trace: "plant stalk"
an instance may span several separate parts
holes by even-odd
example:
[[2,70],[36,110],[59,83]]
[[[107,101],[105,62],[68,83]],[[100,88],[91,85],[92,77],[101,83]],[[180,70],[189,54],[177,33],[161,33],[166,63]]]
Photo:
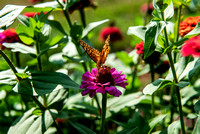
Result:
[[[155,79],[154,66],[155,65],[151,63],[149,64],[150,66],[151,80],[152,83]],[[152,117],[156,116],[155,115],[155,103],[154,105],[155,99],[154,100],[155,95],[153,92],[152,97],[152,105],[151,103]]]
[[37,55],[38,67],[39,71],[42,71],[42,67],[41,58],[39,55],[40,51],[40,45],[36,40],[36,51]]
[[105,126],[105,122],[106,112],[107,98],[107,93],[103,94],[102,95],[102,110],[101,117],[101,121],[100,134],[104,134],[105,128],[104,130]]
[[6,60],[4,61],[6,61],[13,72],[17,79],[18,80],[20,80],[20,77],[17,76],[17,72],[18,73],[16,69],[10,60],[5,53],[1,50],[0,51],[1,56]]
[[82,9],[79,9],[80,14],[82,23],[84,28],[86,27],[86,22],[85,15],[84,8],[80,8]]
[[131,90],[134,91],[135,91],[134,89],[135,87],[134,86],[135,78],[136,80],[138,66],[140,62],[140,56],[138,56],[137,62],[135,66],[134,71],[132,73],[132,77]]
[[[180,92],[180,88],[176,86],[175,89],[178,100],[179,115],[180,119],[182,134],[185,134],[186,133],[185,130],[184,122],[183,117],[182,105]],[[170,65],[174,80],[175,83],[178,83],[178,79],[177,77],[175,68],[174,63],[172,58],[172,54],[173,53],[169,52],[167,54],[169,61]],[[165,26],[164,30],[164,34],[166,42],[165,48],[166,47],[170,46],[169,45],[169,42],[167,34],[167,30]],[[164,12],[161,12],[161,13],[163,20],[164,21],[165,21],[164,16]]]

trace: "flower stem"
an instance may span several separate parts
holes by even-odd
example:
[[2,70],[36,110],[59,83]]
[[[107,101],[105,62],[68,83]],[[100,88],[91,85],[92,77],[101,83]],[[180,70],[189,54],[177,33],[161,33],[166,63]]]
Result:
[[[150,66],[151,80],[151,82],[153,82],[155,78],[154,68],[154,64],[151,63],[149,64]],[[152,97],[152,105],[151,103],[152,117],[156,116],[155,115],[155,107],[154,103],[155,99],[154,100],[155,95],[153,92]]]
[[[183,118],[182,105],[180,92],[180,88],[176,86],[175,89],[178,100],[179,115],[180,119],[181,126],[182,132],[182,134],[183,134],[187,133],[185,131],[184,121]],[[167,54],[169,61],[170,65],[174,80],[175,83],[178,83],[178,79],[177,77],[175,68],[174,63],[172,58],[172,54],[173,53],[169,52]],[[164,30],[164,34],[166,42],[165,48],[166,47],[170,46],[169,45],[167,34],[167,30],[165,26]],[[163,20],[164,21],[165,21],[164,18],[164,12],[161,12],[161,13]]]
[[18,73],[16,69],[10,60],[5,53],[1,50],[0,51],[1,56],[6,60],[4,61],[6,61],[13,72],[17,79],[17,80],[21,80],[20,79],[17,75],[17,73]]
[[79,9],[80,14],[82,23],[84,28],[86,27],[86,22],[85,15],[84,8],[80,8],[82,9]]
[[38,100],[35,96],[32,96],[33,101],[38,105],[41,110],[45,111],[46,109]]
[[18,67],[20,67],[20,60],[19,55],[20,53],[19,52],[15,52],[16,65]]
[[40,50],[40,43],[39,45],[38,41],[36,41],[36,48],[37,58],[39,71],[43,71],[42,70],[41,57],[39,56]]
[[96,101],[98,109],[100,110],[101,109],[100,106],[97,95],[95,93],[94,97]]
[[138,66],[140,62],[140,56],[138,56],[137,62],[135,66],[134,71],[132,73],[132,79],[131,88],[133,92],[135,87],[134,86],[135,78],[136,80]]
[[106,112],[107,98],[107,93],[103,94],[102,95],[102,110],[101,117],[101,121],[100,134],[104,134],[105,122]]

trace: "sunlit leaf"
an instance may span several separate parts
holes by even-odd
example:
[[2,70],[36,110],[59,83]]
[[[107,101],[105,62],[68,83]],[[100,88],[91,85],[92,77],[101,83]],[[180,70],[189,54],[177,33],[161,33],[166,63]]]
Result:
[[56,90],[58,90],[63,88],[76,89],[80,89],[80,86],[69,78],[68,76],[62,73],[52,72],[34,72],[36,73],[31,73],[29,78],[27,79],[21,80],[17,83],[13,89],[15,92],[28,95],[34,96],[46,94],[50,93]]
[[200,117],[198,117],[196,121],[195,127],[194,128],[192,134],[196,134],[200,133],[200,126],[199,128],[200,124]]
[[40,116],[34,115],[33,116],[33,112],[35,109],[34,107],[23,114],[24,115],[20,117],[16,120],[15,121],[9,129],[8,134],[18,133],[20,134],[27,133],[41,134],[45,132],[53,123],[57,115],[57,111],[55,110],[45,110]]
[[0,11],[0,28],[5,26],[9,26],[18,15],[23,11],[26,6],[9,5],[7,5],[1,10]]
[[163,79],[159,78],[161,79],[158,79],[152,83],[151,83],[144,87],[146,88],[143,89],[143,93],[146,94],[152,95],[154,92],[160,89],[162,89],[166,87],[174,85],[174,83],[172,81]]
[[69,121],[71,122],[68,122],[82,134],[97,134],[94,132],[90,129],[83,125],[76,122]]
[[199,100],[195,103],[194,108],[195,111],[198,115],[200,112],[200,100]]
[[109,19],[105,19],[107,20],[104,20],[96,22],[89,23],[86,27],[86,28],[83,29],[82,38],[83,38],[91,31],[95,28],[104,23],[109,21]]

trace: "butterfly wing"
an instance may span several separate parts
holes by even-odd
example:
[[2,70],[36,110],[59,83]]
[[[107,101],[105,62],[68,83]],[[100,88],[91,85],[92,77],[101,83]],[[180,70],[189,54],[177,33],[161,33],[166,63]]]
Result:
[[80,43],[83,48],[92,60],[96,63],[98,63],[100,61],[100,57],[101,53],[97,50],[86,44],[83,40],[79,40]]
[[109,43],[110,39],[110,35],[108,35],[102,50],[101,55],[100,63],[101,65],[104,64],[109,53],[110,49]]

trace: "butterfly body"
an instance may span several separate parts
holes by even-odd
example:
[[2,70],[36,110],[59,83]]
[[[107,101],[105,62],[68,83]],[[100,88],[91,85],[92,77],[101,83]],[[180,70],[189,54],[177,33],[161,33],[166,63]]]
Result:
[[96,65],[99,70],[100,66],[101,68],[102,66],[105,62],[110,50],[109,42],[110,38],[110,36],[108,36],[106,40],[102,50],[101,52],[96,49],[93,48],[85,43],[84,41],[80,40],[79,41],[81,45],[86,52],[89,56],[97,65]]

